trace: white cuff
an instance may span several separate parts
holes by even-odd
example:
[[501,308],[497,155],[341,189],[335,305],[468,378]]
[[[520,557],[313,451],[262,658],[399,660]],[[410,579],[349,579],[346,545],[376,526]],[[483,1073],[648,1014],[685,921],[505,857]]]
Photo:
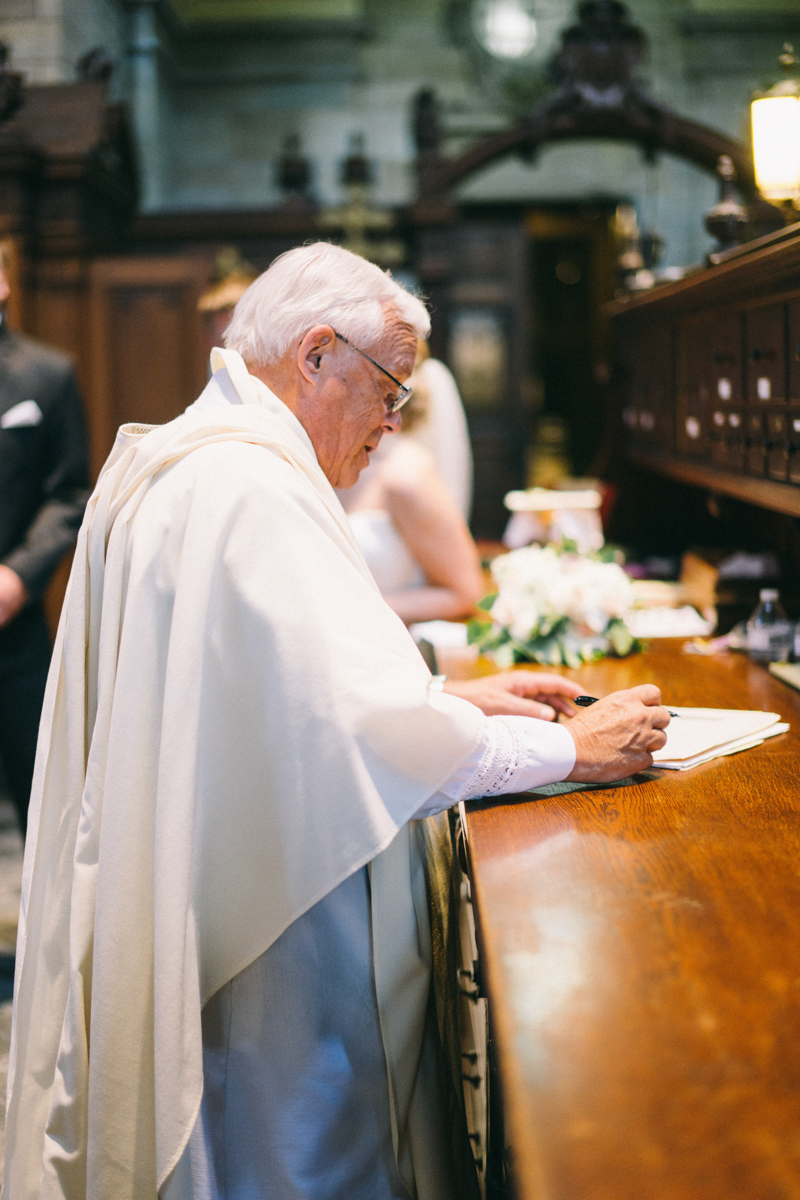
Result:
[[576,758],[576,746],[566,726],[522,716],[496,716],[487,718],[483,737],[476,748],[414,815],[418,818],[431,815],[458,802],[483,796],[520,793],[550,783],[562,781],[572,772]]

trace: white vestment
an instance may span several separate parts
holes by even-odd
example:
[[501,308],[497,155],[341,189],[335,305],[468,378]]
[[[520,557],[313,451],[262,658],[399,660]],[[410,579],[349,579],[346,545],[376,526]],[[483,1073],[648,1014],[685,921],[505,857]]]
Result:
[[387,1069],[393,1150],[407,1190],[435,1199],[425,1178],[426,1098],[418,1088],[428,981],[419,941],[420,865],[406,823],[479,744],[486,720],[471,704],[428,690],[429,674],[401,621],[383,603],[305,432],[286,407],[246,371],[238,354],[215,352],[217,372],[197,405],[167,427],[122,430],[87,508],[57,639],[43,714],[24,870],[6,1135],[5,1200],[150,1200],[171,1178],[195,1126],[203,1095],[202,1006],[267,951],[298,918],[370,862],[375,992]]

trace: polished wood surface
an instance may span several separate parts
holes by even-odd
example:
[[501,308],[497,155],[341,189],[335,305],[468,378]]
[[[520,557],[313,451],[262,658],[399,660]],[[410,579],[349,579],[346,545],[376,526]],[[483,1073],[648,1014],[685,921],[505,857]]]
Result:
[[728,495],[759,507],[796,517],[800,516],[800,489],[796,485],[758,478],[751,478],[722,470],[712,466],[685,461],[666,455],[643,454],[631,451],[628,456],[631,462],[639,467],[681,482],[711,489],[714,494]]
[[800,695],[739,654],[705,658],[680,654],[680,642],[659,642],[645,655],[593,665],[570,673],[593,696],[647,681],[659,684],[666,702],[696,706],[755,708],[779,712],[793,728],[757,748],[683,772],[651,771],[636,784],[520,802],[476,804],[466,817],[488,995],[497,1035],[507,1123],[519,1196],[530,1200],[768,1200],[800,1195]]

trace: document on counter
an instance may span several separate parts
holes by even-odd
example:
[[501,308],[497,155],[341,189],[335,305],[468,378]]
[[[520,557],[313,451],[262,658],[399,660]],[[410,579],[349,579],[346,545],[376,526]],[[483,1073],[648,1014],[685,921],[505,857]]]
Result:
[[666,769],[685,770],[715,758],[735,753],[761,744],[765,739],[788,731],[790,725],[781,722],[780,714],[751,710],[694,708],[668,706],[675,715],[666,731],[667,744],[653,755],[654,765]]

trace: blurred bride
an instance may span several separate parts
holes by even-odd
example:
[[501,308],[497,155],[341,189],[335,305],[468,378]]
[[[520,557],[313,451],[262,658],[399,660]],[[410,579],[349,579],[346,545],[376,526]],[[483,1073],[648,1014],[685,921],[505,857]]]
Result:
[[466,523],[471,501],[472,463],[466,422],[455,382],[444,364],[428,358],[427,345],[420,343],[415,371],[408,382],[414,393],[403,411],[403,428],[400,434],[385,434],[354,488],[338,492],[363,553],[385,599],[406,624],[435,619],[455,619],[468,616],[484,592],[478,553]]

